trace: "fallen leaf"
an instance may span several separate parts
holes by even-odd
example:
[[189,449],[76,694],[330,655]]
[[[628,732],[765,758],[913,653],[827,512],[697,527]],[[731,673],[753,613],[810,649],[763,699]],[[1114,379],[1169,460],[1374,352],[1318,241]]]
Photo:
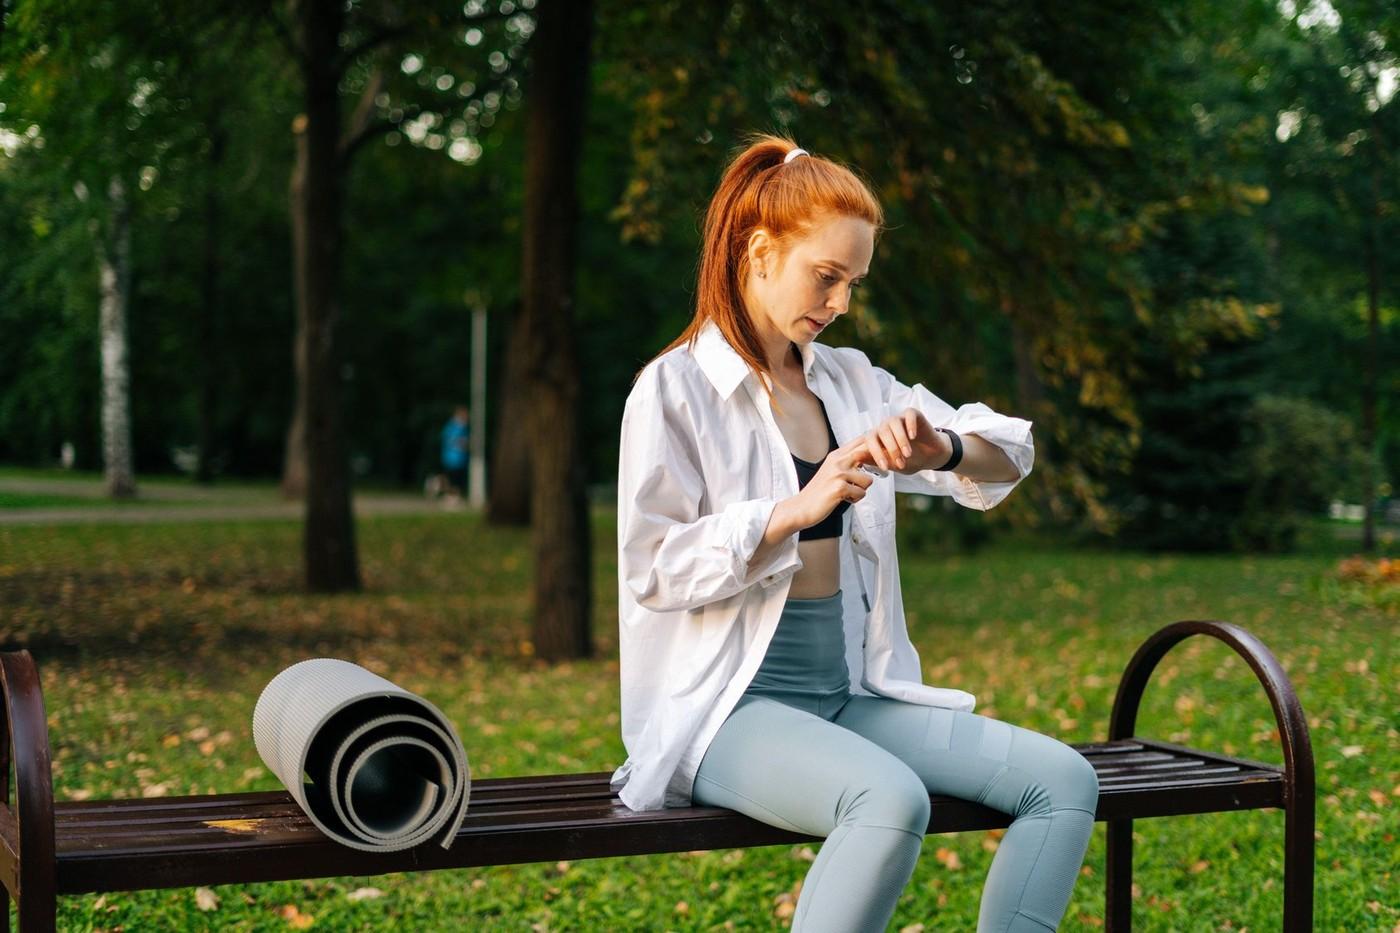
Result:
[[354,902],[382,897],[385,893],[381,890],[373,887],[361,887],[347,893],[347,899]]
[[1360,745],[1348,745],[1341,748],[1341,755],[1345,758],[1351,759],[1360,755],[1364,752],[1364,747]]
[[955,851],[945,848],[938,848],[935,853],[936,860],[946,868],[951,871],[959,871],[962,867],[961,860]]
[[1194,874],[1198,874],[1203,872],[1209,868],[1210,864],[1208,860],[1201,859],[1193,863],[1189,868],[1190,873]]
[[308,929],[315,923],[314,916],[302,913],[295,904],[287,904],[279,909],[278,914],[284,920],[294,929]]
[[198,887],[195,891],[195,900],[198,910],[206,912],[216,910],[220,907],[219,897],[209,887]]

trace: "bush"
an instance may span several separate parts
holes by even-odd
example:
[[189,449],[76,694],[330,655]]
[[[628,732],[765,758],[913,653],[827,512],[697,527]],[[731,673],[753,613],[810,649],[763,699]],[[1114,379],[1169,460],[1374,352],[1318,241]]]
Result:
[[1245,550],[1282,551],[1292,548],[1307,517],[1320,513],[1334,497],[1358,498],[1369,454],[1361,448],[1351,424],[1338,413],[1309,400],[1264,395],[1249,405],[1241,428],[1244,492],[1240,511],[1231,534],[1233,546]]

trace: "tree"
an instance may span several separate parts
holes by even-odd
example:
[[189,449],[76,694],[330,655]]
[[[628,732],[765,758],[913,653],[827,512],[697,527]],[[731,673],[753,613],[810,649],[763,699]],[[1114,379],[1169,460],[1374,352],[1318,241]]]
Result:
[[535,555],[534,640],[537,655],[550,659],[588,656],[592,651],[590,532],[584,482],[584,456],[578,426],[580,376],[574,312],[578,205],[577,182],[586,95],[593,10],[590,0],[554,0],[541,7],[531,58],[532,67],[528,89],[526,196],[523,230],[521,308],[515,351],[527,401],[526,435],[530,452],[532,535]]
[[[7,15],[9,64],[0,75],[0,91],[7,103],[6,122],[24,125],[30,150],[45,149],[46,179],[53,190],[72,190],[77,202],[58,209],[68,223],[80,224],[92,233],[97,275],[93,290],[98,305],[103,466],[108,493],[120,497],[135,495],[132,431],[128,325],[131,279],[132,191],[149,187],[165,160],[191,142],[190,130],[161,79],[158,57],[169,48],[171,21],[161,17],[148,20],[137,11],[110,9],[74,24],[64,20],[65,4],[35,0],[19,4]],[[39,159],[26,163],[38,169]]]
[[[462,100],[446,97],[447,87],[438,87],[438,109],[421,103],[393,105],[395,87],[390,82],[386,62],[410,46],[418,67],[399,69],[415,75],[433,52],[459,59],[478,23],[500,23],[515,6],[502,3],[501,13],[487,12],[482,3],[447,4],[435,11],[415,10],[411,17],[391,3],[346,8],[335,0],[294,0],[284,35],[300,72],[303,111],[294,122],[298,151],[290,186],[297,324],[294,355],[297,393],[288,440],[284,490],[297,491],[304,455],[305,495],[304,557],[308,588],[321,591],[356,589],[360,583],[350,499],[349,465],[339,395],[341,360],[337,340],[343,225],[343,184],[348,161],[364,143],[402,126],[409,120],[459,109]],[[348,121],[341,120],[341,86],[353,87],[357,102]],[[493,69],[493,84],[500,87],[508,67],[502,54],[502,67]]]

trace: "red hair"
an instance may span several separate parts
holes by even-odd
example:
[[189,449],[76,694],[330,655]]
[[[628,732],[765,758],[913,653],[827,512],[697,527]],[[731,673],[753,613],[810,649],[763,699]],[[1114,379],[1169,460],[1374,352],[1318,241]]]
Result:
[[883,224],[883,212],[871,189],[849,168],[823,157],[800,155],[785,163],[786,154],[798,147],[790,138],[760,133],[729,163],[707,209],[699,268],[694,316],[683,332],[657,355],[694,341],[705,324],[712,319],[728,342],[755,372],[771,377],[758,336],[743,302],[743,286],[749,274],[748,241],[759,227],[769,232],[781,260],[791,239],[800,238],[820,222],[833,217],[854,217],[874,225],[877,236]]

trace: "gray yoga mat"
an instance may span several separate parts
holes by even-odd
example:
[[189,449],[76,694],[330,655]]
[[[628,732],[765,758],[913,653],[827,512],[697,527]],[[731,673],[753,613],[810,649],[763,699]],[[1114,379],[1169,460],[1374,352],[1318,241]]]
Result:
[[256,748],[267,767],[279,778],[313,823],[330,837],[352,848],[368,851],[396,851],[414,846],[441,833],[440,845],[448,849],[465,817],[470,793],[470,774],[466,753],[452,723],[433,704],[362,667],[343,660],[322,658],[302,661],[279,673],[263,690],[254,709],[253,729]]

